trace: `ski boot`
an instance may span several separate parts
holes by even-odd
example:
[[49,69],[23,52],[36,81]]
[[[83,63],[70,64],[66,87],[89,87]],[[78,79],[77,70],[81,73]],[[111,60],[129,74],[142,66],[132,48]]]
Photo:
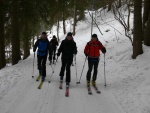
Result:
[[51,59],[49,65],[53,64],[52,63]]
[[87,81],[87,87],[90,87],[90,81]]
[[68,97],[69,97],[69,83],[67,81],[66,86],[66,91],[65,96]]
[[96,82],[94,81],[92,81],[92,85],[95,86],[96,86]]

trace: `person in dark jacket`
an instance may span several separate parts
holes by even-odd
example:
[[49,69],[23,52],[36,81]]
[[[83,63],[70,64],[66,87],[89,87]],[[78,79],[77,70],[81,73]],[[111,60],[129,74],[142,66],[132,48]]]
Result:
[[100,53],[100,49],[103,53],[104,54],[106,53],[106,49],[98,39],[97,35],[95,34],[93,34],[92,37],[91,41],[88,42],[85,47],[84,52],[86,56],[87,58],[88,56],[88,69],[89,67],[86,78],[87,80],[87,84],[88,88],[90,86],[91,74],[93,66],[94,66],[94,70],[93,74],[92,83],[93,86],[96,86],[97,72],[99,61]]
[[51,49],[49,53],[49,56],[50,66],[52,62],[52,57],[53,59],[53,65],[56,59],[55,58],[57,46],[58,46],[58,42],[56,36],[54,35],[49,44],[51,47]]
[[37,56],[38,67],[39,73],[42,77],[42,81],[44,81],[46,76],[46,64],[47,58],[49,47],[49,42],[47,38],[46,32],[42,32],[41,39],[38,39],[35,43],[33,50],[34,53],[38,47]]
[[73,39],[72,33],[69,32],[67,35],[66,39],[62,41],[62,42],[58,50],[57,56],[59,57],[62,52],[61,61],[62,59],[62,65],[60,73],[60,83],[62,83],[64,75],[65,68],[66,70],[66,87],[69,87],[70,79],[70,67],[73,61],[73,57],[74,53],[76,56],[77,52],[77,49],[75,41]]

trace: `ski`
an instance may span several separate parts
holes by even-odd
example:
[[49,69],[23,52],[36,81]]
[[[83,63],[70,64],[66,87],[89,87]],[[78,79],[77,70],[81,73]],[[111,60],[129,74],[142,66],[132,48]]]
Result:
[[43,83],[42,81],[38,87],[38,89],[41,89],[43,84]]
[[67,87],[66,90],[65,96],[68,97],[69,97],[69,87]]
[[101,92],[102,91],[98,90],[97,86],[93,86],[95,90],[99,95]]
[[92,92],[90,86],[87,87],[88,91],[88,94],[91,95],[92,95]]
[[36,80],[37,81],[39,81],[41,77],[41,75],[39,75]]

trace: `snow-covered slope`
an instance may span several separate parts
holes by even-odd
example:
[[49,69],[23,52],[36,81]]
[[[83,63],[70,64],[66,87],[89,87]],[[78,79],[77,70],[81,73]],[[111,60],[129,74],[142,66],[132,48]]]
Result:
[[[101,17],[98,13],[97,18],[98,24],[102,31],[103,35],[101,35],[96,27],[94,27],[93,33],[98,33],[99,39],[107,49],[106,58],[106,68],[107,88],[104,87],[104,56],[102,53],[101,55],[98,73],[97,86],[101,90],[102,94],[97,94],[92,87],[93,96],[88,95],[86,87],[87,62],[81,79],[81,84],[76,85],[76,77],[75,66],[71,67],[71,76],[70,97],[68,98],[65,97],[65,84],[62,90],[59,89],[59,73],[61,65],[60,57],[57,64],[55,68],[55,72],[52,78],[52,82],[48,84],[52,70],[48,62],[47,63],[47,76],[46,81],[43,85],[41,90],[37,89],[39,82],[36,82],[35,78],[31,78],[32,74],[33,66],[33,54],[27,59],[23,61],[20,61],[17,65],[0,70],[0,113],[92,113],[90,112],[97,113],[150,113],[150,107],[149,109],[150,101],[150,79],[149,75],[150,71],[150,63],[149,59],[150,53],[149,47],[143,46],[144,54],[140,55],[136,60],[131,59],[132,51],[132,47],[130,41],[124,35],[123,27],[115,20],[110,12],[105,14],[102,12]],[[78,48],[77,61],[78,79],[80,77],[84,62],[85,58],[83,51],[86,43],[90,40],[90,26],[91,18],[87,13],[85,21],[81,21],[77,23],[77,33],[74,39],[76,41]],[[119,30],[122,34],[122,35],[118,32],[108,25],[104,24],[104,22],[109,22],[109,24]],[[34,74],[37,78],[38,72],[36,65],[36,59],[35,61],[35,70]],[[62,35],[62,30],[60,30],[60,37],[61,35],[63,40],[65,36]],[[68,32],[71,26],[68,22],[67,27]],[[53,32],[56,33],[54,26]],[[104,31],[109,30],[109,33]],[[132,17],[131,20],[132,23]]]

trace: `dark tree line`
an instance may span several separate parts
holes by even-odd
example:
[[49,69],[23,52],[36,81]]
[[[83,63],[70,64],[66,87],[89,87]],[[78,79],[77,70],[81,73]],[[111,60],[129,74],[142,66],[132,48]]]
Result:
[[[150,0],[144,0],[144,11],[142,16],[142,0],[43,0],[0,0],[0,69],[6,66],[6,62],[8,62],[8,61],[5,56],[8,47],[11,48],[11,53],[10,55],[12,64],[14,65],[18,63],[21,58],[21,51],[23,51],[23,59],[26,59],[30,54],[30,50],[31,46],[34,42],[31,43],[31,38],[33,42],[35,36],[37,36],[38,38],[40,32],[44,30],[51,30],[53,26],[53,25],[57,25],[57,37],[59,38],[60,21],[63,21],[63,33],[66,34],[66,25],[65,21],[69,18],[73,18],[73,27],[72,31],[75,36],[76,32],[76,23],[81,20],[83,20],[85,16],[85,12],[83,12],[87,9],[93,10],[93,7],[96,10],[102,7],[107,8],[108,8],[108,11],[111,11],[114,2],[117,2],[117,7],[115,8],[120,8],[124,2],[125,1],[128,5],[129,10],[132,2],[133,6],[134,4],[134,26],[133,49],[133,58],[136,58],[138,55],[143,53],[142,46],[143,43],[148,46],[150,46]],[[130,27],[129,26],[129,21],[127,25],[128,26],[127,31]],[[93,2],[95,3],[94,6],[93,6]]]

